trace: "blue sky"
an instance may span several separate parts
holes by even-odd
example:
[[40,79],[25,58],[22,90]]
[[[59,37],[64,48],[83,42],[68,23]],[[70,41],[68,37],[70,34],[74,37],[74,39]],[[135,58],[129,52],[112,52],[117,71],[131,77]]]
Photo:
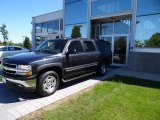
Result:
[[[62,0],[0,0],[0,27],[2,24],[6,24],[7,25],[7,29],[9,32],[9,40],[11,40],[16,43],[22,42],[23,40],[22,36],[27,36],[30,38],[31,38],[31,34],[32,24],[31,26],[32,17],[35,16],[51,12],[58,10],[61,10],[63,5],[62,2]],[[1,34],[0,32],[0,40],[3,40]]]

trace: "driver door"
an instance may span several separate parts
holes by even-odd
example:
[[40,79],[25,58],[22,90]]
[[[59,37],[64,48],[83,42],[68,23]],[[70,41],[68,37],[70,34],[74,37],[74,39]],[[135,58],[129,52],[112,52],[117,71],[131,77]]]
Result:
[[83,49],[81,41],[75,40],[73,41],[71,41],[68,47],[68,55],[64,56],[66,57],[64,60],[64,69],[65,67],[64,75],[64,79],[70,78],[74,76],[74,77],[82,74],[85,73],[85,62],[84,49]]

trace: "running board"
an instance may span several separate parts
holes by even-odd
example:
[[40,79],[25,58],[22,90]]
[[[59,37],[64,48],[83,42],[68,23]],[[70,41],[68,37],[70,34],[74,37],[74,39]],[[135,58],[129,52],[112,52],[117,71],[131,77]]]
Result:
[[91,75],[96,73],[97,72],[92,72],[87,74],[86,74],[75,77],[70,79],[65,79],[67,80],[62,79],[63,82],[68,82],[81,78]]

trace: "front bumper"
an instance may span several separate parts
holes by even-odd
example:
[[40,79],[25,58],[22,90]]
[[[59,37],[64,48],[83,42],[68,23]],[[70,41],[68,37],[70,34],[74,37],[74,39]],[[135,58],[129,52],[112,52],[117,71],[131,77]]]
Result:
[[5,83],[10,87],[17,89],[22,90],[22,89],[27,92],[34,91],[36,90],[36,80],[37,82],[36,77],[33,76],[28,78],[24,77],[26,78],[20,77],[13,77],[13,74],[12,76],[5,74],[2,70],[0,73],[0,79],[1,79],[3,83]]

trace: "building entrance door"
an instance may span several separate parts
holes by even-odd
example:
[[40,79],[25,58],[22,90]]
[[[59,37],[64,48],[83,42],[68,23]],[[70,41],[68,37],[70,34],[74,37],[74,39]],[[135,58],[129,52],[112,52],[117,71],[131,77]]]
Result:
[[100,36],[100,39],[102,39],[111,43],[112,57],[112,65],[121,66],[125,66],[127,65],[128,51],[129,48],[128,35],[113,35],[109,36],[103,35],[105,36]]

